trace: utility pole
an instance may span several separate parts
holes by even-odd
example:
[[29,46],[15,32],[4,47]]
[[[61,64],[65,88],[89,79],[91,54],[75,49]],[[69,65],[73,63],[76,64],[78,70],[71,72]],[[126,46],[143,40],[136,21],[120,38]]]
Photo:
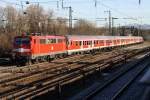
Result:
[[37,15],[38,27],[38,33],[40,30],[40,25],[41,27],[40,20],[39,14],[40,12],[39,11],[40,7],[39,6],[39,2],[36,3],[38,3],[37,6]]
[[69,34],[73,33],[72,32],[72,13],[73,11],[71,6],[67,7],[64,7],[64,3],[63,5],[64,1],[63,3],[64,0],[62,0],[62,8],[65,9],[69,9]]
[[69,10],[69,34],[73,33],[72,32],[72,7],[70,5]]
[[109,31],[111,34],[111,11],[107,11],[109,12]]
[[141,4],[141,0],[139,0],[139,6]]
[[119,18],[112,17],[112,36],[115,36],[114,31],[114,19],[118,19]]
[[23,15],[24,13],[23,9],[23,5],[22,1],[20,1],[21,5],[21,8]]
[[108,13],[109,25],[109,34],[111,34],[111,11],[110,10],[108,11],[103,11]]
[[96,3],[94,4],[96,8],[97,6],[97,0],[93,1]]
[[[21,23],[21,30],[18,31],[21,32],[23,29],[26,29],[24,27],[26,27],[26,21],[24,21],[25,20],[25,16],[28,13],[26,11],[24,11],[24,5],[23,4],[25,2],[26,5],[29,4],[29,1],[20,1],[21,4],[21,10],[22,10],[23,18],[21,18],[22,23]],[[23,27],[23,28],[22,28]]]
[[114,36],[114,18],[112,16],[112,36]]
[[[109,19],[105,18],[96,18],[96,21],[105,21],[106,23],[106,27],[107,25],[107,20]],[[107,31],[107,28],[105,28],[105,34],[103,31],[103,34],[104,36]]]

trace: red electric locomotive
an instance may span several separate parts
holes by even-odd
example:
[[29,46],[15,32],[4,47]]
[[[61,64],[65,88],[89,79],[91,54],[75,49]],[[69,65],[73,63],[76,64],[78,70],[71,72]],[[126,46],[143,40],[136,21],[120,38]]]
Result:
[[24,35],[15,37],[14,42],[14,47],[13,51],[15,60],[16,61],[20,63],[24,63],[28,61],[29,61],[29,63],[31,62],[35,62],[36,60],[36,62],[40,60],[47,59],[45,60],[50,60],[50,59],[55,57],[57,55],[65,55],[67,53],[66,44],[66,40],[64,36],[40,36],[35,34],[35,35],[31,36],[33,35]]
[[66,36],[42,36],[37,34],[34,34],[30,35],[24,35],[15,37],[14,42],[14,48],[13,50],[15,61],[23,63],[26,63],[27,61],[32,62],[37,62],[41,60],[48,60],[48,62],[51,58],[55,58],[57,56],[61,56],[73,54],[80,53],[88,52],[105,48],[112,48],[112,47],[125,45],[138,43],[143,42],[143,38],[142,37],[128,36],[70,36],[72,35]]

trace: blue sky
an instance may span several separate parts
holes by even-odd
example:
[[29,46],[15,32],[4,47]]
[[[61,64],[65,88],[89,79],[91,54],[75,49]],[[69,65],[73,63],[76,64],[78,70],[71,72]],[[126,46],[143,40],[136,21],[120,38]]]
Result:
[[[150,24],[150,0],[141,0],[141,5],[138,4],[138,0],[97,0],[97,5],[95,8],[95,0],[64,0],[64,6],[72,6],[73,10],[73,18],[83,18],[93,22],[97,24],[98,25],[106,25],[106,22],[108,21],[96,21],[96,18],[104,18],[108,17],[108,13],[104,13],[104,11],[109,10],[111,10],[113,18],[114,17],[120,18],[116,20],[115,21],[115,25],[121,25],[137,23],[148,24]],[[68,10],[61,9],[61,0],[28,0],[31,2],[41,2],[40,5],[44,7],[46,10],[49,9],[53,9],[54,13],[55,11],[56,16],[68,17]],[[7,2],[11,2],[20,4],[20,0],[0,0],[1,6],[3,6],[8,5],[5,3]],[[57,8],[57,3],[52,1],[60,1],[59,4],[59,8]],[[134,18],[139,20],[123,19],[121,18]],[[17,8],[20,9],[20,6],[18,5],[13,5]],[[22,0],[24,1],[26,1],[27,0]],[[3,1],[7,1],[5,2]],[[24,4],[25,6],[25,3]]]

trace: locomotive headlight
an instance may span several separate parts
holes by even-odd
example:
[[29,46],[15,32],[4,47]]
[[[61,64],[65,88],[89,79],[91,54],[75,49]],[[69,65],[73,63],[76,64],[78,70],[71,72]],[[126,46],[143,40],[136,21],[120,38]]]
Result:
[[23,48],[19,48],[18,51],[19,52],[24,52],[24,49]]
[[18,48],[19,49],[15,49],[12,51],[19,52],[30,52],[30,49]]

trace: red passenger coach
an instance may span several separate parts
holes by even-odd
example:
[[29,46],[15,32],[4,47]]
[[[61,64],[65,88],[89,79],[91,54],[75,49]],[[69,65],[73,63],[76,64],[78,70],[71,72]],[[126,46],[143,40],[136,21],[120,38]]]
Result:
[[98,49],[108,48],[112,47],[111,48],[116,46],[120,46],[132,44],[143,42],[143,38],[142,37],[130,36],[73,36],[69,35],[71,36],[67,36],[68,44],[68,54],[72,54],[80,52],[92,51]]

